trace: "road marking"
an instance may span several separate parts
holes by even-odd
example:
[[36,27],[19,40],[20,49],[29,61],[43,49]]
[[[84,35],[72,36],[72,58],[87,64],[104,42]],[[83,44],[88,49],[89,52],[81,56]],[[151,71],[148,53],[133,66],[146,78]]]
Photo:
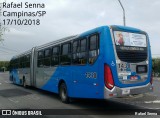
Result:
[[11,99],[12,98],[7,99],[11,101],[11,102],[18,103],[19,101]]
[[155,104],[160,103],[160,100],[155,100],[153,101],[145,101],[143,102],[147,104],[152,103],[157,103]]
[[7,81],[3,81],[6,83],[11,83],[13,82]]
[[28,97],[29,99],[38,100],[41,98],[39,97],[35,94],[32,95],[29,95]]

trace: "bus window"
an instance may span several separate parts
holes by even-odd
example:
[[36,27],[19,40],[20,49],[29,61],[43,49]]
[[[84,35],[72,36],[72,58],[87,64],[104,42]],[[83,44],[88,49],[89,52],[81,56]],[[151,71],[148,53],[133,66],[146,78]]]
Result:
[[52,56],[51,55],[51,49],[46,49],[45,52],[45,58],[48,57]]
[[59,46],[55,46],[57,47],[53,47],[53,51],[52,55],[56,55],[59,56],[59,50],[60,52]]
[[60,47],[58,46],[54,47],[53,46],[52,55],[51,62],[51,66],[59,65],[59,57]]
[[39,67],[43,67],[44,61],[43,62],[44,58],[44,51],[39,51],[38,54],[38,65],[37,66]]
[[81,41],[80,39],[80,49],[79,58],[80,64],[84,65],[85,64],[87,63],[87,40],[86,39],[82,39]]
[[26,55],[24,56],[23,57],[23,63],[22,64],[23,68],[30,68],[30,55]]
[[23,58],[23,67],[26,68],[27,66],[26,65],[27,57],[26,54]]
[[23,57],[20,57],[19,60],[19,68],[23,68],[23,61],[24,63]]
[[17,58],[16,61],[16,68],[19,69],[20,67],[20,58]]
[[73,64],[79,64],[83,65],[87,63],[87,40],[86,39],[83,39],[75,41],[73,43],[73,57],[72,55],[73,59]]
[[99,40],[98,35],[93,35],[89,37],[89,64],[93,64],[97,58],[97,57],[99,54]]
[[79,50],[79,41],[77,40],[78,41],[74,41],[73,44],[73,53],[77,53]]
[[87,50],[86,51],[87,45],[86,39],[82,39],[81,42],[80,46],[81,44],[80,49],[81,52],[86,52]]
[[80,48],[79,44],[79,40],[77,40],[73,42],[73,47],[72,51],[73,49],[73,54],[72,59],[73,57],[72,62],[74,64],[80,64],[79,59],[79,46]]
[[62,51],[61,49],[61,59],[60,60],[62,65],[70,65],[71,63],[71,43],[66,43],[68,44],[63,44],[61,47]]
[[25,64],[26,62],[26,67],[30,68],[30,55],[27,55],[26,57],[26,61]]
[[50,66],[51,56],[51,49],[49,48],[50,49],[45,49],[44,54],[44,66]]

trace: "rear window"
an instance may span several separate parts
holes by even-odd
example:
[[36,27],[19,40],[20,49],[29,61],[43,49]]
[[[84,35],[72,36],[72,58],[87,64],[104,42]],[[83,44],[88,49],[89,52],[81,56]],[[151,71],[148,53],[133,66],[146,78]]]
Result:
[[123,46],[127,46],[142,47],[147,47],[146,39],[146,35],[142,34],[128,32],[116,31],[114,31],[115,43],[117,45]]

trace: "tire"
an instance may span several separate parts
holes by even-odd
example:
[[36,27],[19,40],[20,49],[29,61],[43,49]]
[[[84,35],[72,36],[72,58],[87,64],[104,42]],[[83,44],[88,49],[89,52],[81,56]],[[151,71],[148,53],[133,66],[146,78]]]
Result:
[[23,87],[26,88],[27,88],[26,82],[24,78],[23,80]]
[[10,78],[10,81],[14,82],[13,81],[13,74]]
[[17,79],[13,78],[13,84],[16,84],[16,80]]
[[59,88],[59,94],[60,98],[63,103],[69,103],[70,102],[70,98],[68,97],[68,93],[66,84],[65,83],[61,83],[60,87]]

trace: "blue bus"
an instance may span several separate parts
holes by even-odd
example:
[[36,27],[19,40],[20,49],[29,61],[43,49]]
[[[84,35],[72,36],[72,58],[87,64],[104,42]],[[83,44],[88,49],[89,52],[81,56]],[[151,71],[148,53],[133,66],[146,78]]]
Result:
[[62,101],[66,103],[69,102],[70,98],[86,98],[103,99],[107,99],[115,97],[121,97],[131,95],[147,93],[153,91],[152,80],[152,62],[150,45],[149,40],[147,33],[141,30],[135,28],[114,25],[110,26],[103,26],[90,30],[78,35],[68,37],[51,42],[40,46],[34,47],[30,50],[18,55],[13,57],[10,62],[11,67],[10,74],[10,80],[15,84],[26,86],[32,86],[44,90],[52,92],[59,94]]

